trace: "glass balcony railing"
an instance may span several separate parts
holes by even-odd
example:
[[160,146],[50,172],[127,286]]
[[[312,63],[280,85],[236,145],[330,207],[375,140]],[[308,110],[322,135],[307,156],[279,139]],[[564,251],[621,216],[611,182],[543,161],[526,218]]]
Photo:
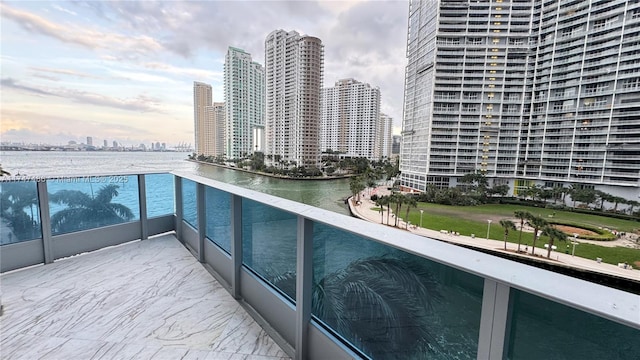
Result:
[[0,180],[1,202],[0,265],[2,272],[41,263],[49,263],[59,258],[170,231],[228,288],[232,295],[250,305],[252,315],[268,323],[268,329],[288,343],[290,355],[296,358],[453,359],[582,359],[586,358],[635,359],[640,352],[640,296],[423,237],[193,175],[176,173],[168,174],[130,174],[119,176],[82,177],[36,181]]
[[17,243],[30,240],[42,238],[40,208],[36,181],[16,181],[14,182],[0,182],[0,189],[1,194],[0,201],[0,244],[3,245]]

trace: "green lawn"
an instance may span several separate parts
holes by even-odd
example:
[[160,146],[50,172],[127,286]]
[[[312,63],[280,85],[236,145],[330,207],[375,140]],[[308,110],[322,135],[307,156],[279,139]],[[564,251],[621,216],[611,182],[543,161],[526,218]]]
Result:
[[[615,229],[619,231],[630,232],[640,227],[640,222],[543,208],[527,207],[519,205],[493,204],[463,207],[426,203],[419,203],[417,208],[410,210],[409,221],[413,224],[420,225],[420,209],[424,210],[422,226],[429,229],[455,231],[467,236],[473,234],[477,237],[485,238],[487,234],[488,219],[492,219],[489,238],[500,240],[504,239],[504,231],[499,224],[500,219],[508,218],[517,222],[513,215],[515,210],[523,210],[550,220],[565,221]],[[626,262],[637,268],[636,262],[640,262],[640,250],[621,247],[609,247],[587,244],[581,244],[576,247],[576,256],[592,259],[599,257],[606,263],[615,264]],[[522,245],[532,246],[533,233],[522,232]],[[507,241],[513,243],[518,243],[519,231],[510,231]],[[548,242],[547,237],[543,237],[537,241],[536,245],[546,253],[543,245]],[[562,252],[568,242],[555,244]],[[400,211],[400,216],[404,217],[406,213],[404,209]],[[552,219],[549,215],[553,215]]]

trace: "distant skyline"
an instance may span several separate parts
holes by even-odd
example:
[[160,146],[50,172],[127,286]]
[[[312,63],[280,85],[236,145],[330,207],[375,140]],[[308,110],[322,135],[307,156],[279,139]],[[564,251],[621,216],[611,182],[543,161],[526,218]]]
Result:
[[0,141],[9,141],[60,144],[70,141],[85,142],[87,136],[130,144],[165,142],[172,145],[182,142],[194,144],[193,125],[193,80],[212,84],[214,102],[224,101],[223,78],[224,59],[228,46],[243,48],[264,66],[264,40],[275,29],[291,29],[320,38],[325,46],[324,87],[332,86],[338,79],[353,78],[381,89],[381,111],[394,118],[394,133],[398,133],[402,118],[408,1],[285,1],[99,2],[95,1],[21,2],[4,1],[0,4],[2,49],[0,56],[2,97],[1,102]]

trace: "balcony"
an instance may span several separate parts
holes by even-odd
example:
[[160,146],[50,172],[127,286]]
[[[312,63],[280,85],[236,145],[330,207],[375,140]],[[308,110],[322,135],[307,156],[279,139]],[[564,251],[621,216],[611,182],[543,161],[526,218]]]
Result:
[[[115,358],[147,353],[160,357],[248,357],[312,359],[341,358],[424,358],[461,356],[482,359],[531,357],[544,358],[549,352],[565,358],[587,358],[602,354],[637,354],[640,323],[638,295],[555,273],[475,251],[186,173],[88,177],[1,180],[3,214],[1,258],[3,353],[30,358],[45,356],[76,359],[90,353]],[[542,347],[530,340],[542,331],[551,340]],[[83,208],[103,209],[96,213]]]

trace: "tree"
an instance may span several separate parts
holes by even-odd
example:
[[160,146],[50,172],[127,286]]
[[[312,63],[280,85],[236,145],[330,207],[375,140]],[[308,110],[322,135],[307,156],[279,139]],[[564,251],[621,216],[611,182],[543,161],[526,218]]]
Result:
[[10,176],[11,174],[7,171],[2,168],[1,163],[0,165],[0,177],[3,176]]
[[119,186],[111,184],[104,186],[98,190],[95,196],[90,195],[78,190],[62,190],[50,195],[51,201],[60,204],[68,205],[66,208],[54,214],[51,218],[51,227],[53,233],[63,233],[116,224],[131,220],[134,216],[131,210],[124,205],[111,202],[113,198],[117,196]]
[[532,216],[528,219],[530,226],[534,227],[533,241],[532,246],[532,250],[531,254],[535,256],[535,247],[536,241],[538,238],[538,231],[548,225],[547,221],[541,217],[537,216]]
[[553,244],[554,244],[554,240],[566,241],[567,237],[565,233],[554,227],[549,225],[548,225],[543,228],[542,233],[550,238],[549,239],[547,258],[550,258],[551,253]]
[[520,220],[520,230],[518,240],[518,246],[517,251],[520,252],[522,233],[524,224],[525,220],[526,220],[532,217],[532,216],[529,212],[525,211],[516,210],[513,215]]
[[381,209],[381,224],[383,224],[384,220],[384,206],[388,204],[389,198],[386,196],[382,196],[376,199],[376,205],[380,207]]
[[406,214],[405,219],[406,225],[406,229],[408,229],[409,217],[409,211],[411,207],[416,207],[417,205],[417,201],[414,196],[408,195],[403,196],[405,197],[404,201],[406,205]]
[[396,204],[396,208],[395,215],[396,213],[394,225],[396,228],[398,225],[398,220],[401,208],[405,200],[405,196],[400,193],[393,193],[392,197],[394,201],[392,201]]
[[356,202],[360,202],[360,193],[363,189],[364,191],[365,186],[360,177],[355,177],[355,176],[350,178],[350,189],[352,193],[356,198]]
[[500,225],[503,227],[504,231],[504,250],[507,250],[507,238],[510,230],[515,230],[516,228],[514,223],[510,220],[506,219],[502,219],[501,221],[500,219]]
[[394,200],[391,194],[390,196],[383,196],[385,197],[385,201],[387,208],[387,223],[385,224],[389,225],[389,219],[391,211],[390,207]]
[[[437,286],[428,270],[417,261],[380,257],[356,260],[342,269],[326,275],[313,285],[312,298],[312,313],[372,358],[407,358],[412,356],[408,352],[423,352],[438,346],[436,340],[429,330],[434,324],[430,321],[436,314],[429,314],[434,302],[441,299]],[[291,272],[277,277],[271,282],[286,293],[295,293],[295,273]]]
[[500,197],[504,197],[508,194],[509,190],[509,185],[497,185],[490,189],[490,193],[493,195],[499,195]]
[[40,237],[40,223],[39,218],[34,211],[38,205],[38,200],[36,187],[34,183],[26,182],[10,182],[1,184],[0,199],[0,214],[2,225],[10,228],[15,239],[9,239],[9,242],[34,239]]

